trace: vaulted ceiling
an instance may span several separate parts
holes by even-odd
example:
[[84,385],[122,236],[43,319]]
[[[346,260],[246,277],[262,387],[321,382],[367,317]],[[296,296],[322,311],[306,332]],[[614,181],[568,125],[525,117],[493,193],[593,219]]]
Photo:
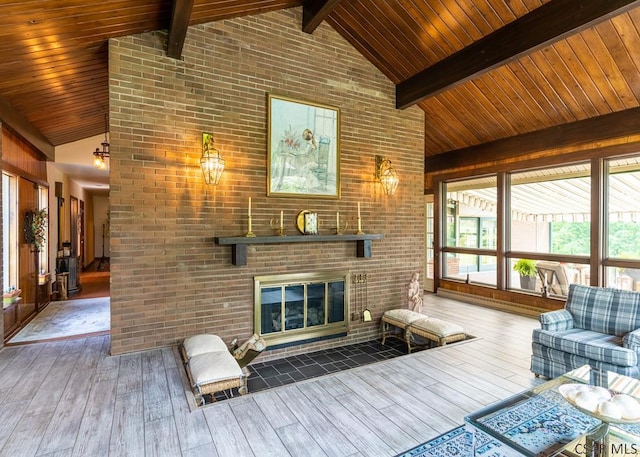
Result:
[[397,106],[401,109],[416,103],[426,114],[426,157],[551,128],[556,128],[612,114],[638,116],[640,92],[640,0],[191,0],[1,0],[0,57],[0,118],[11,124],[33,126],[32,138],[40,137],[45,148],[103,133],[108,103],[107,39],[159,29],[169,29],[169,52],[179,56],[186,26],[287,8],[304,6],[301,29],[311,33],[322,22],[327,22],[397,86]]

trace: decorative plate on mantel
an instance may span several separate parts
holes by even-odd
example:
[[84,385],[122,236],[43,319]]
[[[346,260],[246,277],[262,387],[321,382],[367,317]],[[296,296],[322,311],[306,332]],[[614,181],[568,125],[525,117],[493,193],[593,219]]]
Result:
[[299,231],[303,234],[308,235],[318,235],[318,224],[317,213],[312,212],[308,210],[304,210],[299,212],[296,218],[296,226]]
[[304,215],[310,213],[310,211],[306,210],[304,210],[299,212],[296,218],[296,226],[299,231],[303,234],[305,233],[304,230]]

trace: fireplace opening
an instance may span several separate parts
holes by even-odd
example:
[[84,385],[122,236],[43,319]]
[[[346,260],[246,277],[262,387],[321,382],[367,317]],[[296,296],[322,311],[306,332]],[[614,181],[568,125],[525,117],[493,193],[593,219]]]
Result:
[[348,329],[349,303],[349,271],[338,272],[303,273],[263,276],[254,277],[254,332],[264,339],[272,349],[284,345],[346,334]]

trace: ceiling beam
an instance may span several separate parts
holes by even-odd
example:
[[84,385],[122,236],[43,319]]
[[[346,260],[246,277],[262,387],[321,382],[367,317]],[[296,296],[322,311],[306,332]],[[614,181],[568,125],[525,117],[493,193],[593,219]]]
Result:
[[314,0],[316,1],[308,0],[303,5],[303,9],[302,30],[307,33],[311,34],[340,2],[342,0]]
[[4,97],[0,96],[0,120],[13,130],[16,133],[38,150],[43,153],[48,160],[55,161],[55,147],[43,136],[41,132],[22,116]]
[[640,4],[640,0],[552,0],[545,4],[488,35],[401,82],[396,87],[396,107],[400,109],[408,107],[424,99],[435,95],[530,53],[559,41],[609,18],[620,14]]
[[586,145],[616,138],[640,134],[640,107],[617,112],[548,128],[511,137],[485,143],[479,145],[446,152],[425,158],[425,173],[442,172],[446,170],[505,160],[547,150],[573,146]]
[[194,0],[173,0],[172,10],[168,34],[167,55],[172,58],[177,59],[181,59],[183,47],[193,8]]

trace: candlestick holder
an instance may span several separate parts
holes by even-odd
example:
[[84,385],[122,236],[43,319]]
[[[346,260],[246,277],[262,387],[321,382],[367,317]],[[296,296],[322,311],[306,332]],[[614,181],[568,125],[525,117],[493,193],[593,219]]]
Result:
[[336,227],[336,235],[343,235],[346,231],[348,227],[348,222],[344,222],[344,224],[340,224],[340,225]]
[[281,220],[275,219],[277,218],[272,218],[270,221],[270,225],[271,227],[274,231],[276,236],[285,236],[284,232],[284,228],[282,224],[281,225]]
[[361,221],[361,217],[358,217],[357,220],[358,226],[358,230],[357,228],[356,234],[360,235],[366,233],[362,231]]
[[248,230],[245,236],[248,237],[256,237],[256,236],[252,231],[252,216],[249,215],[248,218]]

